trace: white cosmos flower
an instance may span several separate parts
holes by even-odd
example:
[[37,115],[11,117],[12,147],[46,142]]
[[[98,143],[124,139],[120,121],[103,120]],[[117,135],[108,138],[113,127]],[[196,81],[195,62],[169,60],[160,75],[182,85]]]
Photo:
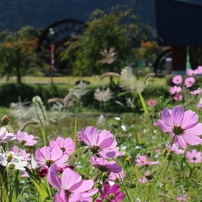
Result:
[[12,161],[7,164],[7,168],[14,169],[18,170],[25,171],[25,167],[27,166],[28,162],[26,161],[19,161],[19,159],[14,159],[14,161]]
[[101,89],[103,90],[99,89],[96,89],[94,94],[94,98],[99,101],[102,102],[106,102],[110,100],[112,98],[113,94],[109,88],[105,89],[107,90]]

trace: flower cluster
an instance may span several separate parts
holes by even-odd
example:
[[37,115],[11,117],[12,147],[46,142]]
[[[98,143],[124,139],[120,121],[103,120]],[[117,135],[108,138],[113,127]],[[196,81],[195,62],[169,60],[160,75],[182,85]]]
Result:
[[[99,132],[97,128],[90,126],[81,131],[78,136],[78,144],[86,145],[88,149],[91,156],[89,159],[89,163],[102,174],[105,173],[105,178],[103,178],[103,183],[102,188],[99,189],[95,188],[95,182],[91,179],[82,180],[82,177],[73,165],[69,165],[69,160],[75,151],[76,147],[76,143],[70,138],[57,137],[56,140],[51,140],[49,145],[37,148],[34,155],[35,166],[29,165],[27,161],[25,166],[27,166],[26,171],[30,170],[28,173],[24,172],[22,176],[25,177],[32,176],[37,171],[38,175],[43,179],[46,177],[51,186],[57,190],[54,196],[54,200],[57,202],[74,202],[78,201],[83,202],[92,202],[95,195],[98,197],[95,201],[102,201],[106,200],[115,201],[122,201],[125,197],[125,193],[120,191],[121,190],[121,186],[115,183],[116,180],[122,181],[125,176],[125,173],[115,160],[111,160],[124,155],[124,153],[119,151],[119,147],[117,147],[117,142],[112,133],[106,130]],[[26,133],[18,132],[18,136],[24,134],[24,140],[28,141],[22,145],[30,145],[33,140],[32,136],[28,138]],[[108,183],[114,182],[112,186]],[[30,140],[30,144],[26,144],[29,140]],[[22,142],[22,137],[19,142]]]
[[202,66],[198,66],[197,69],[193,70],[194,69],[190,69],[187,71],[187,75],[192,76],[197,75],[201,75],[202,73]]

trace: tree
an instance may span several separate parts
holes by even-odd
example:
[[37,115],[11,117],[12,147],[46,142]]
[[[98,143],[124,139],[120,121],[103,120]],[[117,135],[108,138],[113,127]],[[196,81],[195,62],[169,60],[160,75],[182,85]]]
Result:
[[35,51],[37,44],[37,38],[31,38],[31,36],[29,36],[31,39],[28,38],[28,34],[25,35],[19,34],[20,32],[18,33],[12,33],[4,35],[4,39],[2,36],[1,39],[2,39],[0,45],[0,58],[1,56],[0,65],[0,71],[1,77],[2,77],[6,76],[8,80],[10,76],[17,76],[17,82],[20,83],[22,82],[21,79],[22,76],[32,73],[35,68],[36,68],[37,58]]
[[[97,10],[93,12],[87,24],[87,28],[83,35],[79,37],[78,36],[71,41],[66,42],[66,49],[60,55],[62,59],[68,61],[68,63],[73,69],[73,74],[81,76],[88,75],[97,74],[101,74],[107,71],[118,72],[126,65],[131,63],[129,62],[133,60],[133,49],[135,46],[135,42],[145,40],[147,36],[144,32],[144,30],[151,30],[150,26],[138,24],[138,19],[131,9],[121,7],[117,8],[112,8],[111,12],[108,14],[101,10]],[[110,53],[112,49],[114,50],[112,63],[103,63],[103,53]]]

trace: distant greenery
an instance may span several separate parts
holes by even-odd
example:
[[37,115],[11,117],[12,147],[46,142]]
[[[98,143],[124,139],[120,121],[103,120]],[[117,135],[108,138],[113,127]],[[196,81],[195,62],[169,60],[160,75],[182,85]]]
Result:
[[16,76],[17,78],[17,83],[22,83],[21,77],[25,75],[36,75],[38,70],[42,65],[43,69],[45,69],[46,68],[45,61],[41,60],[39,56],[40,55],[35,52],[37,46],[38,40],[37,38],[40,36],[41,32],[42,31],[30,26],[27,26],[22,28],[22,29],[15,33],[1,32],[0,35],[0,58],[1,56],[0,65],[0,76],[3,77],[5,76],[8,80],[12,76]]
[[134,60],[134,50],[133,48],[136,44],[135,43],[143,41],[147,39],[147,35],[145,32],[145,30],[152,32],[151,26],[143,25],[139,24],[137,18],[132,9],[130,9],[123,7],[116,8],[112,8],[111,12],[108,14],[101,10],[97,10],[93,12],[87,24],[87,28],[85,32],[82,36],[76,38],[76,40],[70,41],[66,43],[67,47],[61,54],[62,60],[69,62],[70,66],[72,66],[74,75],[85,76],[83,75],[101,74],[108,71],[115,72],[119,72],[126,65],[131,65]]

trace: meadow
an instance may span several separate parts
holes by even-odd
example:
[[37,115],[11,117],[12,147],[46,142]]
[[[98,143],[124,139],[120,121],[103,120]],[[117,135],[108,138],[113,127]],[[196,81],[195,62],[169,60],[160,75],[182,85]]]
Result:
[[[149,99],[145,99],[143,95],[144,87],[141,81],[136,82],[129,69],[125,69],[119,81],[113,81],[122,88],[126,95],[136,92],[141,106],[138,111],[134,109],[136,102],[131,96],[126,103],[119,103],[129,108],[128,112],[120,113],[112,113],[104,111],[106,105],[114,95],[109,85],[106,89],[96,89],[94,93],[94,99],[99,103],[100,107],[97,111],[86,110],[72,112],[73,107],[86,108],[82,102],[82,97],[87,92],[86,85],[82,83],[68,93],[64,99],[58,98],[53,98],[48,101],[53,107],[47,110],[42,99],[38,96],[33,97],[32,102],[28,104],[21,102],[15,103],[9,108],[0,107],[1,119],[0,139],[1,143],[0,164],[0,194],[2,202],[24,202],[28,201],[38,202],[42,201],[71,202],[137,202],[202,201],[201,171],[202,165],[202,138],[202,102],[201,97],[202,93],[201,86],[194,86],[195,81],[194,76],[190,74],[186,79],[179,75],[173,77],[172,84],[169,88],[170,97],[158,96],[153,96]],[[109,78],[99,79],[94,83],[105,82]],[[153,83],[162,81],[155,78]],[[78,81],[77,77],[72,83]]]

